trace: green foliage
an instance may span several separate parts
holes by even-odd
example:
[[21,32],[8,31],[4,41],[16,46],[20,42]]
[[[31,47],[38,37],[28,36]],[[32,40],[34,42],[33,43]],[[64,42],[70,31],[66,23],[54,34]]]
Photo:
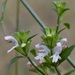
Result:
[[68,23],[64,23],[65,27],[68,29],[70,29],[70,24]]
[[62,31],[66,29],[67,28],[61,28],[63,29],[59,30],[57,34],[61,33]]
[[62,53],[60,55],[62,59],[61,62],[63,62],[66,58],[67,60],[67,58],[71,53],[75,47],[75,45],[71,45],[73,46],[68,47],[62,51]]
[[33,56],[36,56],[37,54],[35,49],[31,49],[30,51]]
[[65,5],[66,7],[66,2],[60,1],[54,1],[53,4],[54,4],[56,9],[55,9],[58,15],[61,15],[62,14],[70,8],[66,8]]
[[46,66],[48,66],[48,64],[52,65],[52,60],[49,56],[45,56],[44,59],[46,60],[47,64]]
[[14,38],[15,37],[19,44],[19,45],[20,46],[15,49],[20,53],[25,56],[27,56],[29,52],[32,39],[32,38],[36,36],[37,34],[34,35],[29,37],[29,32],[31,31],[25,31],[27,32],[23,31],[19,31],[13,34]]
[[10,68],[12,64],[16,61],[21,58],[24,58],[24,56],[15,56],[15,57],[11,59],[10,63],[8,64],[8,68]]
[[56,29],[55,28],[53,29],[49,28],[45,28],[46,35],[41,36],[41,37],[45,43],[48,47],[50,49],[54,48],[54,47],[56,44],[60,39],[56,33]]
[[66,8],[66,2],[62,1],[54,1],[53,3],[55,6],[55,10],[58,16],[58,25],[60,25],[63,20],[64,14],[68,9],[69,11],[69,8]]

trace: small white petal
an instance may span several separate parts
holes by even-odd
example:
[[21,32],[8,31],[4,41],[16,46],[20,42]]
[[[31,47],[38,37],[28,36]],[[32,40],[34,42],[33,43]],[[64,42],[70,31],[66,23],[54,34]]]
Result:
[[56,46],[61,47],[61,42],[57,42]]
[[58,45],[54,47],[53,50],[52,50],[54,54],[60,54],[62,51],[62,46],[60,44],[56,44]]
[[20,45],[15,45],[17,46],[14,46],[9,50],[6,52],[9,53],[17,47]]
[[18,44],[18,41],[12,36],[5,36],[4,39],[8,41],[10,41],[14,44],[16,44],[14,45]]
[[35,60],[39,60],[39,64],[40,63],[44,62],[44,57],[50,53],[50,51],[46,46],[41,44],[38,44],[34,46],[38,49],[41,49],[37,51],[41,52],[36,54],[38,55],[35,57]]
[[26,43],[22,43],[21,46],[21,47],[25,47],[26,45]]
[[36,44],[35,46],[38,50],[40,48],[40,44]]
[[42,49],[40,50],[39,51],[39,52],[43,52],[47,54],[51,52],[50,51],[46,46],[41,44],[38,44],[34,46],[38,49]]
[[53,64],[55,61],[55,63],[60,59],[62,58],[58,55],[56,54],[53,55],[49,58],[54,58],[52,60]]

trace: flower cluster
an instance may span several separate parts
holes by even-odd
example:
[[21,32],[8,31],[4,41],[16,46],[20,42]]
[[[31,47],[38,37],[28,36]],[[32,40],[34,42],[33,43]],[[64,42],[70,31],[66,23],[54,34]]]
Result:
[[[59,59],[63,59],[60,57],[60,53],[61,53],[63,49],[67,47],[67,38],[63,38],[62,40],[61,38],[61,41],[56,43],[56,46],[52,49],[53,55],[49,57],[52,58],[52,62],[54,63],[55,62],[56,63]],[[36,55],[35,59],[40,61],[39,62],[39,63],[43,63],[44,61],[44,57],[49,54],[50,54],[51,50],[49,50],[49,48],[47,46],[39,44],[35,45],[35,46],[37,49],[42,48],[42,50],[37,50],[41,53],[37,53],[37,57]]]

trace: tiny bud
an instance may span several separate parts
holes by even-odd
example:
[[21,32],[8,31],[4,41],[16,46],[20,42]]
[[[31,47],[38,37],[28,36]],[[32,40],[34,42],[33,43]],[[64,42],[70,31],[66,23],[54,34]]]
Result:
[[25,47],[26,45],[27,44],[23,43],[22,42],[21,47]]

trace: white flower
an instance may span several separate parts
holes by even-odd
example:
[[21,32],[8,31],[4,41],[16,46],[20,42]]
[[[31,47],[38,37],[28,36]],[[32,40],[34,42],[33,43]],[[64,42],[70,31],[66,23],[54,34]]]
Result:
[[37,53],[37,57],[36,55],[35,59],[40,61],[38,62],[40,63],[44,62],[44,57],[50,53],[50,51],[46,46],[41,44],[38,44],[34,46],[38,49],[42,49],[37,51],[39,51],[39,53]]
[[38,62],[41,63],[44,61],[44,57],[47,55],[44,53],[37,53],[37,57],[36,55],[35,59],[40,61]]
[[11,52],[13,50],[17,47],[19,46],[18,41],[12,36],[5,36],[4,39],[8,41],[10,41],[14,44],[16,45],[14,46],[6,52],[8,53]]
[[64,38],[59,41],[61,42],[57,42],[56,46],[54,47],[52,51],[53,51],[53,55],[49,58],[53,58],[52,60],[53,64],[55,62],[56,63],[59,59],[63,59],[58,55],[62,52],[63,48],[66,48],[67,46],[67,38]]
[[48,47],[42,44],[38,44],[34,46],[38,49],[41,49],[37,51],[42,52],[43,52],[48,55],[49,52],[50,54],[50,50],[47,48]]
[[49,58],[53,58],[52,60],[53,64],[55,61],[55,63],[60,59],[62,58],[58,55],[62,52],[62,46],[60,42],[58,42],[55,47],[54,47],[52,51],[53,51],[53,55]]

